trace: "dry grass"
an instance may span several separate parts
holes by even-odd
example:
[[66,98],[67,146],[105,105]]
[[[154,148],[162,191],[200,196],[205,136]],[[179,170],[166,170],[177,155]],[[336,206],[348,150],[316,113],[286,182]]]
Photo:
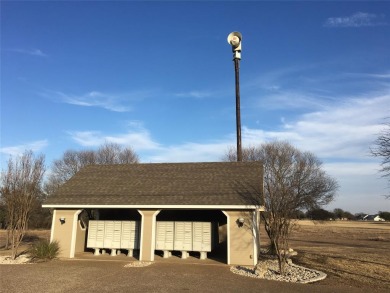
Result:
[[293,233],[290,245],[293,249],[298,251],[298,255],[295,259],[296,263],[326,272],[329,276],[325,282],[335,282],[342,283],[356,287],[368,287],[382,289],[390,289],[390,223],[384,222],[337,221],[333,222],[323,222],[299,221],[295,232]]
[[[38,241],[39,240],[50,240],[50,230],[29,230],[26,234],[21,245],[18,250],[19,254],[24,252],[30,249],[31,248],[33,243]],[[0,255],[5,255],[9,254],[9,251],[5,250],[6,234],[6,230],[0,230]]]
[[381,236],[375,236],[377,237],[372,237],[368,238],[368,240],[375,241],[386,241],[387,239],[385,237]]

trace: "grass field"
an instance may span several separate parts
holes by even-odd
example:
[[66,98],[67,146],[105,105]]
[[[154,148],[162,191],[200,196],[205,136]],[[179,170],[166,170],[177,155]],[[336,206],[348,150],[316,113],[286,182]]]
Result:
[[[320,283],[324,286],[336,284],[341,284],[355,288],[371,288],[375,293],[375,289],[381,290],[390,290],[390,222],[384,222],[338,221],[326,222],[299,221],[296,230],[293,232],[290,243],[290,247],[297,251],[298,255],[293,259],[294,263],[302,265],[306,267],[320,270],[328,274],[327,278]],[[27,249],[34,241],[40,238],[44,238],[48,239],[50,236],[50,231],[46,230],[34,230],[27,233],[25,240],[26,240],[20,251]],[[5,231],[0,229],[0,254],[4,254],[9,252],[4,251]],[[266,235],[264,231],[261,238],[266,239]]]
[[[24,237],[23,241],[19,249],[18,248],[18,253],[22,253],[24,251],[28,250],[34,242],[40,239],[45,239],[49,240],[50,238],[50,230],[29,230]],[[9,251],[4,250],[6,238],[6,230],[0,230],[0,255],[9,254],[10,254]]]
[[385,289],[390,289],[390,222],[338,221],[315,222],[309,221],[299,221],[297,227],[292,236],[290,243],[290,247],[298,251],[298,256],[295,257],[294,262],[310,268],[321,270],[328,274],[328,278],[322,282],[337,282],[346,284],[355,287],[367,287]]

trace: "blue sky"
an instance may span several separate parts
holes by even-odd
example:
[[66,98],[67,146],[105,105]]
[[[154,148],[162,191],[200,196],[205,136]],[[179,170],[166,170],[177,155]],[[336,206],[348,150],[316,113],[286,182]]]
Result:
[[313,152],[323,161],[325,170],[339,181],[340,189],[336,200],[327,209],[339,207],[352,212],[390,210],[390,202],[380,196],[386,193],[386,181],[378,174],[379,160],[369,156],[369,149],[390,113],[390,2],[327,2],[275,2],[197,1],[173,2],[159,1],[137,2],[127,1],[109,2],[72,1],[67,2],[1,1],[1,145],[0,149],[2,169],[9,156],[20,154],[26,149],[45,154],[48,167],[68,149],[95,148],[107,141],[133,147],[143,162],[219,161],[230,147],[235,145],[235,109],[234,68],[231,49],[226,40],[230,32],[239,31],[243,34],[241,70],[241,110],[243,145],[249,146],[275,140],[286,140],[301,149]]

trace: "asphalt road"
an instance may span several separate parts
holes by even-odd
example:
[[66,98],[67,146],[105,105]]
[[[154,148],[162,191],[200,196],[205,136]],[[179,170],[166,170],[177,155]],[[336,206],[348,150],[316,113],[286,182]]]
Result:
[[140,268],[127,268],[123,266],[129,262],[117,261],[62,260],[57,260],[46,263],[17,265],[0,265],[1,286],[0,292],[30,292],[143,292],[267,292],[320,292],[367,292],[367,288],[355,288],[344,285],[332,284],[318,282],[314,284],[296,284],[256,279],[236,275],[230,272],[228,265],[216,265],[168,263],[156,262],[149,266]]

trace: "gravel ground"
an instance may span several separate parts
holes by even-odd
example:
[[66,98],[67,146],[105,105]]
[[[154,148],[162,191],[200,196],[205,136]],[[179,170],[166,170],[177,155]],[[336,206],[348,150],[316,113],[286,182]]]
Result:
[[[266,260],[263,261],[268,269],[264,276],[264,279],[271,280],[299,283],[310,283],[318,281],[323,279],[327,276],[324,273],[299,266],[292,264],[286,264],[286,275],[279,275],[279,269],[277,260]],[[251,268],[243,266],[231,266],[230,271],[236,274],[248,277],[257,278],[262,278]],[[25,254],[19,256],[13,261],[10,256],[0,256],[0,264],[31,264],[29,256]],[[146,267],[152,264],[152,262],[135,261],[124,265],[125,268]]]
[[302,284],[272,281],[264,279],[242,277],[231,272],[229,266],[222,264],[209,265],[184,262],[170,263],[162,261],[157,261],[147,267],[124,267],[129,261],[54,260],[49,262],[29,265],[0,265],[0,292],[14,293],[33,292],[43,292],[47,293],[56,292],[92,292],[184,292],[250,292],[279,293],[283,292],[296,293],[332,293],[336,292],[365,293],[366,289],[332,283],[326,285],[321,282],[310,284]]
[[[271,280],[288,282],[301,283],[310,283],[324,279],[327,276],[324,273],[299,266],[292,264],[286,264],[286,275],[280,275],[279,272],[278,261],[273,259],[268,260],[264,260],[262,264],[265,264],[268,269],[264,276],[264,279]],[[12,260],[10,256],[0,256],[0,264],[31,264],[29,256],[26,254],[18,256],[15,260]],[[239,275],[255,278],[262,278],[251,268],[243,266],[231,266],[230,271]],[[142,267],[146,267],[152,264],[152,262],[137,261],[133,261],[123,266],[126,268]]]
[[29,256],[24,254],[19,256],[14,260],[11,259],[11,256],[0,256],[0,264],[26,264],[30,263],[30,259]]
[[151,262],[135,261],[133,262],[132,262],[124,266],[125,267],[144,267],[148,266],[152,264],[152,262]]
[[[278,260],[266,260],[262,263],[268,268],[266,273],[264,275],[264,279],[288,282],[301,283],[311,283],[322,280],[326,278],[326,274],[322,272],[310,269],[292,264],[286,264],[285,270],[286,270],[285,275],[281,275],[279,272]],[[262,278],[252,268],[241,266],[232,266],[230,270],[234,273],[245,276],[255,278]]]

